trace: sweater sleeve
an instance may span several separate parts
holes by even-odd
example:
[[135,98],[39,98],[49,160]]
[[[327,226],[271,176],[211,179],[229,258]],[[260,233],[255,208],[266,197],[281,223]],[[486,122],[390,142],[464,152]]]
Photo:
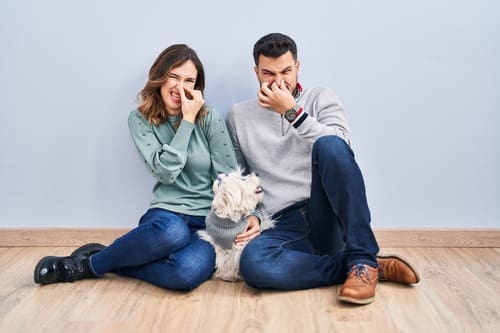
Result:
[[248,165],[241,150],[239,142],[235,124],[234,119],[234,114],[233,110],[231,110],[228,115],[226,120],[227,126],[229,133],[234,149],[235,152],[238,165],[246,172],[250,172],[252,170],[249,170]]
[[160,142],[153,129],[154,125],[149,123],[138,110],[134,110],[130,114],[128,119],[129,129],[134,143],[145,164],[157,181],[167,184],[173,183],[182,171],[186,163],[187,157],[187,149],[192,132],[194,128],[194,124],[186,121],[182,121],[173,138],[169,144]]
[[311,93],[312,95],[310,101],[303,106],[304,110],[300,118],[295,121],[292,125],[296,128],[298,134],[312,145],[319,137],[327,135],[336,135],[340,137],[350,145],[350,139],[348,123],[344,110],[338,98],[334,92],[326,88],[316,88]]
[[206,135],[209,147],[212,167],[211,174],[212,180],[216,179],[217,175],[221,173],[226,173],[237,168],[237,161],[229,133],[223,118],[219,113],[212,109],[210,109],[205,119]]

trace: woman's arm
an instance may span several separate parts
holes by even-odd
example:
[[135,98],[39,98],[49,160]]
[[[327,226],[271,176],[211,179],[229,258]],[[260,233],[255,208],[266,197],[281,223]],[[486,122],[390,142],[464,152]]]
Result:
[[167,184],[173,183],[184,168],[187,158],[187,147],[195,125],[187,121],[182,121],[173,138],[169,144],[162,144],[154,132],[153,127],[142,114],[137,110],[131,112],[128,119],[129,129],[134,143],[145,164],[157,181]]
[[224,120],[220,114],[213,109],[209,109],[204,121],[205,130],[210,152],[212,168],[211,173],[212,180],[215,180],[218,174],[225,173],[237,169],[237,162],[233,146]]

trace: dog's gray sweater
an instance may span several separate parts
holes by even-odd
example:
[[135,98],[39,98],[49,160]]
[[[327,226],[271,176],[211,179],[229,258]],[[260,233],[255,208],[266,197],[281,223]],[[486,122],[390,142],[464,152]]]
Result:
[[238,223],[236,223],[230,219],[226,218],[222,218],[218,217],[215,213],[211,211],[206,218],[205,222],[206,224],[206,231],[213,239],[218,245],[225,249],[231,248],[237,235],[241,233],[245,230],[247,223],[245,218],[241,219]]

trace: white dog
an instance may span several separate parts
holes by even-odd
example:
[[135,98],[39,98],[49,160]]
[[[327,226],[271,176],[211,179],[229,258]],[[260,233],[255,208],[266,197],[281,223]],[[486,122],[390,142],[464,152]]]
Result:
[[[220,279],[228,281],[238,281],[242,279],[239,270],[239,261],[244,245],[237,245],[234,243],[236,236],[245,230],[247,225],[246,217],[256,210],[257,205],[262,201],[263,192],[259,185],[261,180],[254,174],[243,176],[241,170],[238,170],[233,172],[219,175],[213,185],[214,197],[212,203],[212,209],[206,219],[206,230],[198,231],[199,236],[213,245],[216,253],[216,270],[213,276],[214,279]],[[266,214],[259,212],[261,232],[274,226],[274,221]]]

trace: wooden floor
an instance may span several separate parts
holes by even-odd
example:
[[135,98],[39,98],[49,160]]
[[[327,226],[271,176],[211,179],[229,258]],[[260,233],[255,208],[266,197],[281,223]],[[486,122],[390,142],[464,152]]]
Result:
[[146,283],[110,274],[101,279],[49,285],[41,287],[33,283],[33,268],[39,258],[47,254],[64,255],[75,249],[71,247],[3,247],[0,251],[0,332],[190,332],[407,332],[500,332],[500,248],[410,248],[382,249],[384,253],[402,254],[418,267],[423,281],[412,288],[390,283],[379,283],[375,302],[365,306],[351,306],[337,301],[339,286],[334,286],[301,291],[259,291],[248,287],[243,283],[208,281],[193,292],[183,293],[164,290]]

